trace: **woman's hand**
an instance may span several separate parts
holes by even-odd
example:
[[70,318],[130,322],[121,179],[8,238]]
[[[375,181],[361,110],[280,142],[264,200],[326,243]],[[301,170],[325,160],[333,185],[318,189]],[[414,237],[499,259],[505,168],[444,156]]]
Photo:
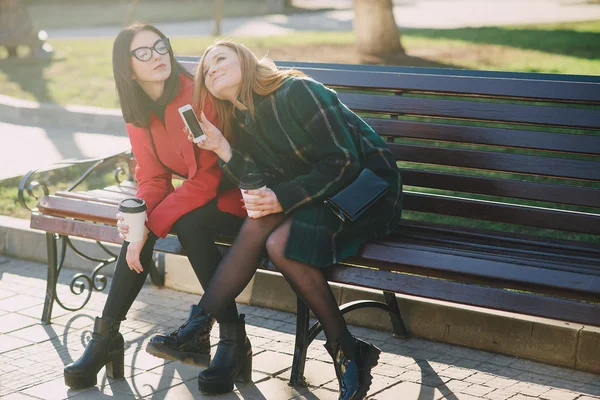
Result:
[[[135,270],[138,274],[144,271],[140,261],[140,257],[141,251],[146,241],[149,234],[149,229],[144,225],[144,233],[143,238],[141,241],[130,243],[127,248],[126,258],[127,264],[130,270]],[[125,240],[127,233],[129,232],[128,225],[124,224],[124,219],[122,213],[117,213],[117,228],[119,232],[119,237]]]
[[255,190],[246,190],[245,193],[251,196],[256,196],[252,198],[248,197],[244,198],[245,208],[249,211],[254,211],[258,213],[248,218],[257,219],[269,215],[283,212],[283,209],[275,193],[270,188],[262,188]]
[[129,231],[128,227],[129,226],[124,223],[124,218],[123,214],[119,212],[119,213],[116,214],[117,220],[117,228],[119,233],[119,237],[124,240],[126,239],[126,235],[127,235]]
[[209,150],[215,152],[223,161],[228,162],[231,157],[231,148],[228,141],[223,135],[221,131],[208,120],[203,112],[201,112],[199,122],[204,134],[196,139],[186,127],[184,127],[184,131],[187,135],[189,140],[196,144],[200,149]]

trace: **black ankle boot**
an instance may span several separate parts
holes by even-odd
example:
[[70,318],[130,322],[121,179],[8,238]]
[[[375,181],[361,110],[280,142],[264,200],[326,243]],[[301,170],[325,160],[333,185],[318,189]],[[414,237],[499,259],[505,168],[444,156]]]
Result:
[[156,335],[152,337],[146,347],[147,352],[157,357],[169,360],[177,360],[187,364],[205,367],[209,364],[210,358],[210,331],[215,322],[214,318],[204,312],[200,306],[196,305],[191,305],[189,316],[185,323],[175,331],[166,336],[162,335]]
[[[334,366],[339,385],[340,391],[339,400],[357,400],[364,399],[372,382],[371,369],[376,365],[381,351],[376,347],[359,339],[354,338],[354,348],[345,351],[339,343],[335,342],[327,342],[324,346],[332,357],[334,362]],[[346,356],[346,353],[354,353],[354,357],[351,359]]]
[[120,322],[109,318],[100,318],[96,317],[92,338],[89,342],[82,356],[75,362],[65,367],[64,372],[65,384],[73,389],[83,389],[96,385],[97,379],[97,375],[101,368],[106,365],[106,374],[113,379],[120,379],[124,377],[124,340],[122,336],[119,332]]
[[240,382],[251,382],[252,366],[252,348],[249,340],[246,335],[244,317],[243,313],[239,318],[237,322],[219,324],[220,334],[220,339],[215,356],[211,362],[208,368],[200,372],[198,376],[198,384],[199,390],[206,394],[221,394],[233,391],[234,380]]

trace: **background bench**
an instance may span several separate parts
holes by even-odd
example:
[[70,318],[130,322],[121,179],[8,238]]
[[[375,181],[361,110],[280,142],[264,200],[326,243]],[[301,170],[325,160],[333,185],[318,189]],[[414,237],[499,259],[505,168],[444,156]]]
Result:
[[[386,140],[401,169],[405,185],[403,221],[394,233],[380,241],[367,244],[359,256],[327,270],[328,281],[382,290],[385,302],[359,301],[340,306],[345,313],[362,307],[379,307],[389,312],[395,335],[407,335],[394,293],[399,293],[591,325],[600,326],[600,81],[598,77],[435,69],[279,62],[280,67],[296,66],[310,76],[338,90],[342,102],[361,115]],[[63,254],[69,244],[68,236],[81,236],[104,242],[119,243],[115,217],[118,200],[135,194],[135,183],[129,180],[101,190],[79,191],[75,188],[42,197],[31,217],[31,227],[48,232],[48,292],[42,321],[49,324],[58,270],[61,264],[56,245],[60,240]],[[302,383],[306,349],[321,329],[318,323],[310,328],[306,304],[298,300],[296,348],[290,382]],[[183,253],[175,235],[156,243],[159,251],[179,254]],[[92,276],[78,279],[103,286],[97,270],[115,259],[104,259]],[[21,200],[35,175],[33,171],[20,182]],[[129,162],[127,153],[98,161],[91,169],[115,159]],[[193,71],[198,59],[182,57],[185,66]],[[150,275],[158,285],[162,276],[154,268]]]

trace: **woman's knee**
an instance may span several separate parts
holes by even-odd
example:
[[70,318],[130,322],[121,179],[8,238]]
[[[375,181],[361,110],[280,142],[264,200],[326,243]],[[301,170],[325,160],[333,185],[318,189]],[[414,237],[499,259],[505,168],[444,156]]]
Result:
[[279,229],[274,232],[270,234],[268,238],[267,237],[266,247],[268,255],[271,260],[278,268],[282,265],[286,258],[285,255],[285,248],[287,240],[287,235],[282,234]]

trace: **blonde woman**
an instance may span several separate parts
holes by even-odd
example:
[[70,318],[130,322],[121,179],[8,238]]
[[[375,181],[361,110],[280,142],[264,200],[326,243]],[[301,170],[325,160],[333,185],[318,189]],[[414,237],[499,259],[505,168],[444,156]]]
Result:
[[[249,173],[260,173],[266,180],[266,188],[247,191],[256,198],[245,200],[245,206],[251,217],[247,218],[229,252],[220,264],[199,304],[203,311],[200,320],[220,315],[226,304],[240,293],[253,276],[265,245],[272,261],[298,295],[302,297],[321,323],[327,339],[326,348],[332,356],[340,387],[340,399],[363,399],[372,383],[371,370],[377,363],[380,351],[374,346],[354,337],[348,330],[344,319],[323,273],[324,269],[350,256],[356,255],[366,241],[384,236],[395,228],[400,219],[402,183],[394,158],[381,138],[360,118],[339,101],[336,93],[297,71],[278,70],[270,60],[259,60],[245,45],[219,40],[204,53],[196,73],[194,99],[196,103],[210,102],[216,107],[220,130],[201,113],[201,124],[206,135],[198,144],[201,149],[213,151],[219,158],[220,167],[237,183]],[[363,168],[368,168],[389,184],[389,191],[356,222],[344,223],[323,203],[327,198],[337,193],[355,180]],[[199,389],[206,393],[221,393],[232,390],[235,377],[248,379],[251,365],[248,348],[239,347],[233,369],[225,371],[212,363],[198,375]]]

